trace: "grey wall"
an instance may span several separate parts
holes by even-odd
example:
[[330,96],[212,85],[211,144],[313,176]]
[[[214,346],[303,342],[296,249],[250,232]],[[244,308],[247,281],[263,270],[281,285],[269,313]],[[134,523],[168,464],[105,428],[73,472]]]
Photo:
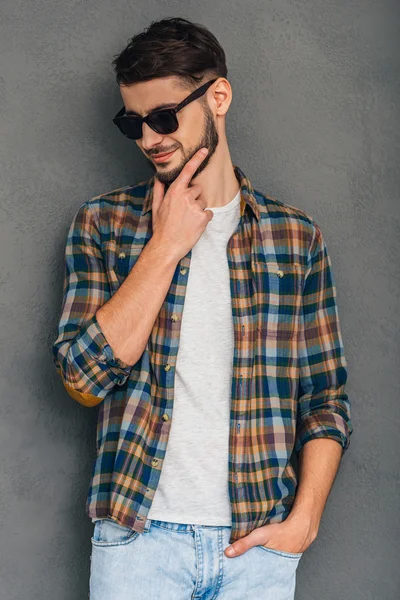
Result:
[[332,258],[338,291],[338,302],[349,369],[348,389],[355,429],[324,513],[318,537],[305,554],[298,568],[296,599],[395,600],[400,589],[399,448],[400,405],[397,372],[399,365],[399,99],[399,5],[397,0],[285,0],[234,2],[197,1],[69,1],[3,0],[1,10],[0,62],[1,254],[0,291],[1,320],[0,521],[0,600],[78,600],[88,598],[91,523],[84,510],[95,447],[96,409],[85,409],[66,394],[52,363],[51,349],[61,303],[63,254],[67,230],[78,205],[92,196],[145,179],[153,173],[133,142],[123,139],[110,120],[123,104],[110,65],[113,55],[122,50],[129,38],[157,18],[179,15],[205,24],[216,34],[226,51],[233,99],[226,125],[233,159],[251,179],[256,189],[309,212],[321,227]]

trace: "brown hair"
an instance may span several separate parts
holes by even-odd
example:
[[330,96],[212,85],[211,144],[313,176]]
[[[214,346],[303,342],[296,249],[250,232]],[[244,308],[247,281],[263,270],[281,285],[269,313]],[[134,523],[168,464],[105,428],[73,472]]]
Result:
[[198,86],[204,80],[227,76],[226,56],[223,49],[214,35],[205,27],[197,23],[192,23],[186,19],[177,17],[154,21],[142,32],[130,39],[127,46],[112,62],[116,75],[117,85],[127,85],[162,77],[177,76],[181,79],[181,87],[188,90]]

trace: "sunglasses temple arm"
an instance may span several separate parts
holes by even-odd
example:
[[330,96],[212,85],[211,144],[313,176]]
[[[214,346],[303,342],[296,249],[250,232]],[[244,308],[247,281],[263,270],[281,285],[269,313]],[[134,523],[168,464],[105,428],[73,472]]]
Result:
[[204,94],[211,85],[213,83],[217,80],[217,78],[208,82],[195,91],[174,108],[172,110],[176,113],[189,103],[193,101]]

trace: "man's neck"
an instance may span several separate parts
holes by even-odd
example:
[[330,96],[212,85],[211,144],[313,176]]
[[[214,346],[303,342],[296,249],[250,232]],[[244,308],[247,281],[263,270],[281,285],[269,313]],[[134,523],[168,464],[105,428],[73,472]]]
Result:
[[205,169],[192,181],[202,187],[202,192],[198,199],[203,199],[207,207],[217,207],[226,205],[233,199],[240,189],[240,186],[235,174],[228,148],[226,151],[218,152],[219,148],[211,158]]

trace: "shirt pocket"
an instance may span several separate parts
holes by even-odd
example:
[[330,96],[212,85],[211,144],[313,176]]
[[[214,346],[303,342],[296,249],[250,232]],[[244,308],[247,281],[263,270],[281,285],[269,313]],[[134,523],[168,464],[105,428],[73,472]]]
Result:
[[296,263],[281,263],[268,261],[264,263],[256,263],[256,294],[257,316],[257,329],[262,338],[273,338],[283,340],[291,340],[298,332],[305,273],[305,267]]
[[115,241],[107,242],[103,245],[103,255],[105,258],[105,263],[108,279],[113,292],[123,283],[138,259],[143,249],[143,245],[132,242],[128,243],[119,244]]

